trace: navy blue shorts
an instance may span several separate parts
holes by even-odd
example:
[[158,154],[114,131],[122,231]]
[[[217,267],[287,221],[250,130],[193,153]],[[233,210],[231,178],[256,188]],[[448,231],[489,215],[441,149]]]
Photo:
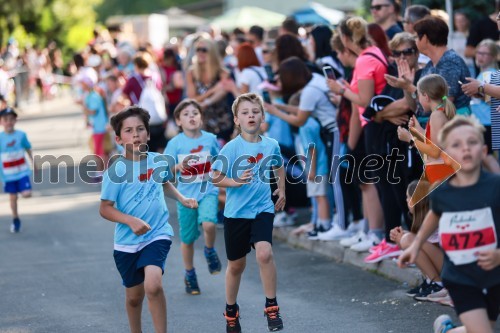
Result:
[[160,267],[163,275],[164,269],[166,259],[172,243],[170,240],[163,239],[152,242],[138,252],[134,253],[123,252],[115,250],[113,254],[116,266],[123,280],[123,285],[127,288],[131,288],[144,282],[145,275],[144,272],[144,267],[151,265]]
[[224,235],[227,259],[233,261],[245,257],[251,250],[255,243],[262,241],[266,241],[272,244],[272,238],[274,214],[265,212],[258,214],[254,219],[236,218],[230,218],[224,217]]
[[29,176],[25,176],[20,179],[19,180],[6,182],[4,185],[4,192],[7,193],[11,194],[15,194],[27,191],[30,191],[32,188]]

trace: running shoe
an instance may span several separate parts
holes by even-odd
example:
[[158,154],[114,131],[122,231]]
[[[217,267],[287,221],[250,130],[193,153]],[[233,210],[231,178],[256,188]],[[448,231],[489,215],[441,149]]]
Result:
[[200,294],[200,290],[198,285],[197,278],[196,274],[191,275],[185,274],[185,280],[184,278],[186,294],[187,293],[192,295],[196,295]]
[[349,237],[351,235],[345,230],[344,230],[339,226],[335,224],[334,224],[332,228],[325,232],[321,233],[318,234],[318,239],[324,241],[330,241],[339,240],[343,238]]
[[395,244],[391,244],[386,242],[382,242],[375,250],[374,252],[370,254],[364,259],[365,263],[376,263],[382,261],[383,259],[395,257],[400,256],[401,252],[400,248]]
[[221,263],[218,256],[214,248],[213,250],[209,251],[208,254],[205,250],[205,256],[210,274],[215,275],[221,272]]
[[418,294],[424,287],[425,289],[428,284],[426,280],[427,279],[423,279],[423,281],[420,285],[415,287],[411,289],[406,292],[406,295],[410,297],[414,297],[417,293]]
[[223,314],[226,320],[226,333],[241,333],[241,328],[239,320],[240,316],[239,315],[239,307],[237,306],[236,316],[234,317],[228,317],[226,312]]
[[279,312],[279,307],[277,306],[272,306],[265,308],[264,313],[264,314],[267,318],[268,325],[268,329],[270,332],[279,331],[283,329],[283,322]]
[[326,228],[321,225],[317,226],[315,226],[313,230],[307,233],[308,237],[308,239],[313,240],[317,240],[318,238],[319,233],[325,232],[329,229],[327,228]]
[[20,231],[21,226],[21,222],[19,218],[14,218],[10,228],[10,232],[13,233],[19,233]]
[[432,294],[440,292],[443,288],[443,287],[439,285],[434,282],[432,282],[429,284],[418,293],[414,296],[414,299],[420,301],[429,301],[428,297]]
[[345,239],[340,240],[340,245],[344,247],[350,247],[356,244],[361,242],[367,237],[365,233],[361,230],[352,236],[348,238],[343,238]]
[[434,330],[434,333],[445,333],[452,329],[456,327],[453,323],[450,316],[445,314],[443,314],[438,317],[435,321],[433,326]]
[[372,233],[367,234],[369,235],[363,236],[363,239],[359,242],[351,246],[350,249],[357,252],[366,252],[373,246],[379,244],[381,240],[374,234]]

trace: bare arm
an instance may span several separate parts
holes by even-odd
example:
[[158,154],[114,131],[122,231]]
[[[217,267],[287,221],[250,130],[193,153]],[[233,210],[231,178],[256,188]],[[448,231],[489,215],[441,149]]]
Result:
[[120,211],[114,207],[114,202],[107,200],[101,200],[99,212],[102,217],[112,222],[125,224],[131,228],[134,233],[139,236],[144,234],[148,232],[152,228],[146,222],[140,219],[130,215],[124,213]]
[[348,99],[352,102],[362,107],[367,107],[375,93],[374,80],[359,80],[358,83],[359,93],[357,94],[349,88],[347,88],[343,96]]
[[283,166],[280,167],[274,170],[278,180],[277,188],[274,192],[273,195],[278,196],[278,198],[275,204],[275,209],[278,211],[283,210],[286,202],[285,193],[285,171]]
[[183,196],[171,182],[168,181],[163,184],[164,192],[164,194],[169,198],[173,199],[179,202],[184,206],[188,208],[197,208],[198,204],[196,200],[191,198],[187,198]]
[[297,115],[299,111],[300,110],[298,106],[296,106],[288,104],[272,104],[274,105],[279,109],[288,113],[291,114]]
[[388,118],[407,114],[409,107],[408,103],[405,98],[403,98],[393,102],[388,105],[381,111],[377,112],[376,117],[375,115],[376,120],[379,119],[384,119]]
[[188,98],[190,98],[194,99],[198,102],[200,103],[202,102],[213,94],[215,90],[214,87],[210,89],[202,95],[198,95],[196,89],[194,81],[194,78],[192,70],[188,70],[186,74],[186,94]]
[[214,186],[218,187],[222,187],[226,188],[231,187],[239,187],[248,182],[251,178],[251,170],[246,170],[242,175],[240,179],[240,180],[233,179],[228,177],[224,174],[219,171],[215,170],[214,169],[212,176],[212,182]]
[[348,145],[348,146],[352,151],[357,145],[362,132],[362,128],[361,123],[359,116],[359,111],[357,106],[353,103],[351,103],[351,109],[352,109],[349,126]]
[[281,119],[294,126],[299,127],[303,125],[307,120],[311,113],[306,111],[298,110],[298,114],[290,114],[279,111],[277,107],[274,105],[270,105],[272,104],[265,103],[264,107],[268,112],[269,113]]

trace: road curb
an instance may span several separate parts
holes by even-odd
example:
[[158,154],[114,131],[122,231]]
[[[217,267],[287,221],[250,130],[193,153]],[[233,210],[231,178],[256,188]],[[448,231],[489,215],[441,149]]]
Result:
[[359,253],[345,248],[340,245],[339,241],[327,241],[309,240],[306,235],[295,236],[290,233],[295,227],[282,227],[273,229],[273,237],[278,240],[286,243],[294,247],[310,251],[322,255],[339,263],[346,263],[399,282],[408,284],[408,286],[417,286],[421,281],[421,272],[416,268],[412,268],[400,269],[394,260],[384,260],[378,263],[372,264],[365,263],[363,259],[366,257],[367,253]]

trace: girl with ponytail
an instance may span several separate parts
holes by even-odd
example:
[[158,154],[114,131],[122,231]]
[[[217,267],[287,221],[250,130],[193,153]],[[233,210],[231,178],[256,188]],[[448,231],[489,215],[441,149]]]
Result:
[[429,74],[419,80],[417,84],[418,98],[421,105],[426,112],[431,112],[430,117],[425,129],[421,127],[415,116],[410,119],[409,126],[409,131],[401,127],[398,128],[398,136],[400,140],[410,143],[410,146],[416,146],[421,153],[425,154],[424,161],[426,165],[426,171],[427,180],[432,184],[436,182],[447,178],[455,172],[452,166],[444,163],[441,153],[443,152],[437,146],[438,138],[438,134],[444,125],[455,116],[456,112],[455,106],[448,98],[448,86],[444,78],[437,74]]

